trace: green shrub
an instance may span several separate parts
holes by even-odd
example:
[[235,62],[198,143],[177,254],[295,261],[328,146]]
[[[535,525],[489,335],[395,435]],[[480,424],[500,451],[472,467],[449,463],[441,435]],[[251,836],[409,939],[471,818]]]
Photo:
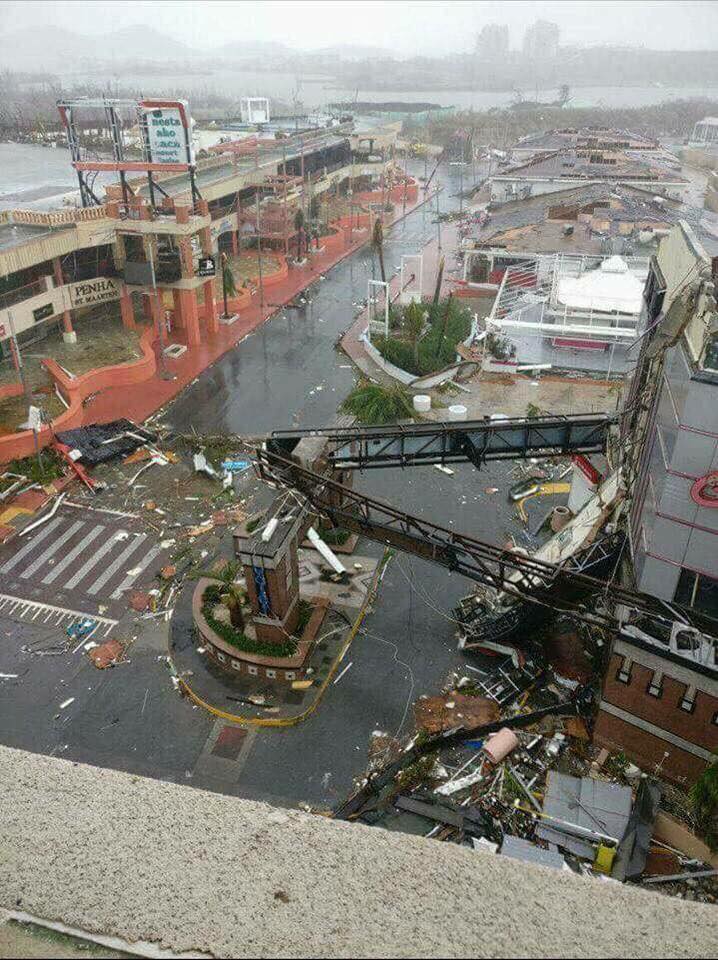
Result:
[[410,419],[415,416],[411,394],[398,384],[388,387],[363,381],[354,388],[341,405],[342,411],[355,416],[358,421],[365,424],[378,424],[395,423],[401,420]]
[[296,636],[300,639],[310,619],[314,609],[313,605],[305,599],[299,599],[299,615],[295,632]]
[[448,307],[448,317],[446,300],[439,303],[435,311],[431,311],[431,322],[429,330],[418,342],[418,363],[413,344],[409,335],[401,336],[404,331],[402,311],[402,321],[396,328],[392,323],[392,329],[396,329],[396,335],[386,337],[380,336],[372,338],[372,343],[384,359],[405,371],[416,376],[423,376],[439,371],[452,364],[455,360],[457,344],[465,340],[470,333],[472,320],[470,311],[467,307],[452,299]]
[[351,531],[341,527],[328,527],[320,526],[319,531],[321,538],[329,545],[344,545],[351,536]]
[[201,608],[203,616],[208,626],[226,642],[243,652],[265,656],[280,657],[290,657],[296,653],[297,645],[297,637],[288,637],[280,643],[272,643],[249,637],[236,629],[232,625],[214,618],[214,605],[218,603],[224,588],[222,584],[211,584],[206,587],[203,595]]
[[691,789],[690,794],[695,822],[698,832],[712,851],[718,850],[718,760],[714,760],[703,772]]

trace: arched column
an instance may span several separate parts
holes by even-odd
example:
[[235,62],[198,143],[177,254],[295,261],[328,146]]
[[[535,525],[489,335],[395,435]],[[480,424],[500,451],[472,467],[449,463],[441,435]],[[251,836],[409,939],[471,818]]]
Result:
[[175,303],[175,321],[180,328],[184,330],[188,346],[197,346],[201,341],[197,300],[195,290],[175,289],[173,294]]

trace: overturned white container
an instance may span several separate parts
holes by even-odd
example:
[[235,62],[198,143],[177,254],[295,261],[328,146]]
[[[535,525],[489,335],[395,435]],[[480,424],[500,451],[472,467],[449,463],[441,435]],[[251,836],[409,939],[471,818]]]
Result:
[[465,421],[467,418],[467,406],[459,404],[449,406],[448,411],[448,421]]
[[428,412],[431,408],[431,397],[427,395],[418,394],[413,397],[413,406],[416,411],[422,413]]
[[551,529],[554,533],[557,533],[565,527],[572,517],[572,514],[568,507],[562,505],[558,505],[553,508],[550,521]]

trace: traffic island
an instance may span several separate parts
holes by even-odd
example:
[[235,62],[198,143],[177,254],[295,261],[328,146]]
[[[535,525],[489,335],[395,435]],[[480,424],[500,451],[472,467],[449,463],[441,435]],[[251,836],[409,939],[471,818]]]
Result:
[[226,671],[239,675],[287,684],[306,679],[306,665],[315,640],[325,618],[329,602],[324,596],[299,600],[300,619],[293,635],[288,635],[281,641],[261,640],[252,622],[246,621],[240,630],[220,614],[228,610],[219,602],[222,586],[217,582],[203,577],[198,582],[193,594],[192,607],[193,620],[205,653]]
[[[337,610],[331,609],[326,598],[318,598],[313,610],[322,612],[318,626],[308,623],[302,635],[302,641],[314,630],[301,667],[303,679],[290,682],[286,678],[287,667],[273,667],[265,663],[262,670],[243,653],[235,652],[223,662],[210,652],[207,640],[217,643],[202,625],[201,619],[195,624],[196,597],[204,592],[204,585],[214,581],[204,580],[186,586],[175,608],[170,634],[170,664],[179,686],[190,700],[222,719],[255,726],[279,727],[293,725],[307,718],[319,704],[363,618],[366,605],[357,611],[353,620]],[[272,669],[285,671],[285,679],[267,675]],[[232,658],[247,669],[236,670],[231,664]],[[249,666],[257,666],[257,673],[250,672]]]

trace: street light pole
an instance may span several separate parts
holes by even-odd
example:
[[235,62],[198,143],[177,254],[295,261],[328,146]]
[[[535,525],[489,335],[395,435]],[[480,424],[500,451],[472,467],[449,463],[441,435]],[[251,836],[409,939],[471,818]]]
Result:
[[8,316],[11,335],[12,346],[15,362],[20,380],[27,403],[30,405],[32,401],[32,396],[25,375],[23,364],[16,333],[12,311],[8,308]]
[[440,187],[437,182],[436,193],[436,206],[437,228],[438,250],[440,254],[442,250],[441,233],[440,211],[439,200],[439,193]]
[[261,249],[261,229],[260,212],[259,187],[255,190],[256,204],[256,226],[257,244],[259,284],[260,304],[260,314],[263,313],[264,307],[263,272]]

